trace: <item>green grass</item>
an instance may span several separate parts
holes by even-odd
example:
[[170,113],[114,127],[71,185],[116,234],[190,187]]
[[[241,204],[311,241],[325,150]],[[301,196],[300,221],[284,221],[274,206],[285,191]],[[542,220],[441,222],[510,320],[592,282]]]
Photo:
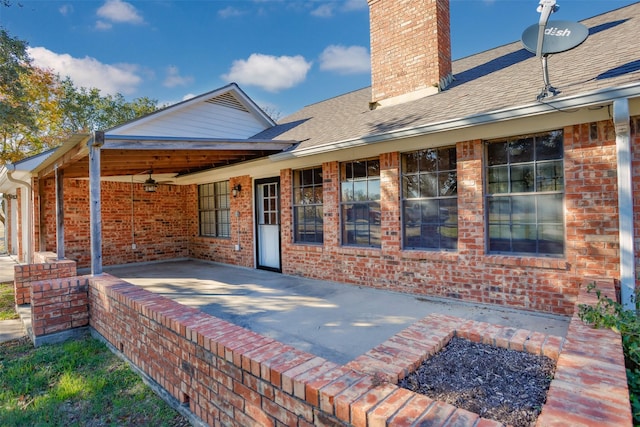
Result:
[[0,320],[17,319],[19,316],[15,310],[14,291],[12,281],[7,283],[0,283]]
[[151,391],[131,369],[98,340],[89,337],[79,340],[33,348],[28,338],[0,344],[0,425],[4,427],[17,426],[169,426],[189,426],[187,421]]

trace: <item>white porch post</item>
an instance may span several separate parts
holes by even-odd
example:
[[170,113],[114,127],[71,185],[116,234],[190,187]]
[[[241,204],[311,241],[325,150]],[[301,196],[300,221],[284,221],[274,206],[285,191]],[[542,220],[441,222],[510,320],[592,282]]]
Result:
[[613,100],[613,114],[616,136],[617,164],[619,224],[620,267],[621,301],[625,309],[635,310],[635,260],[634,239],[632,165],[630,134],[630,119],[628,99],[624,98]]
[[102,250],[101,217],[101,205],[100,182],[101,169],[100,162],[100,149],[104,143],[104,132],[96,131],[88,143],[89,151],[89,170],[90,192],[90,217],[91,263],[91,275],[98,275],[102,274]]

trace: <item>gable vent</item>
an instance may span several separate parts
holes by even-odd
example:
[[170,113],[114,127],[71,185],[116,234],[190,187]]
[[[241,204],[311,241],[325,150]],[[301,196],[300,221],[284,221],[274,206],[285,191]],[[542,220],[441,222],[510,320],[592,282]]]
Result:
[[212,104],[235,109],[245,112],[249,112],[247,108],[243,104],[239,102],[235,96],[230,93],[226,93],[221,95],[211,98],[205,101],[206,102]]

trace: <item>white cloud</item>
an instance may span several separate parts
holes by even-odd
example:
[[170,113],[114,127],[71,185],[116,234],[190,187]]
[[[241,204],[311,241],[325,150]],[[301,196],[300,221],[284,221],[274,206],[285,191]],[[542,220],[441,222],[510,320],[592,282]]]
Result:
[[359,10],[363,10],[368,9],[368,5],[366,0],[347,0],[343,5],[342,9],[346,11]]
[[242,85],[251,85],[260,87],[265,90],[272,92],[277,92],[281,90],[290,88],[304,81],[307,73],[311,67],[312,63],[306,61],[301,55],[293,56],[282,56],[278,57],[267,55],[254,53],[246,60],[238,60],[234,61],[228,74],[223,75],[222,78],[229,82],[236,82]]
[[60,6],[58,10],[61,15],[66,16],[70,14],[74,11],[73,6],[70,4],[65,4],[61,6]]
[[311,11],[311,15],[314,16],[318,17],[325,18],[333,16],[333,5],[328,3],[326,3],[321,5],[317,8]]
[[370,70],[370,56],[368,51],[365,47],[359,46],[351,46],[347,47],[338,45],[329,45],[322,53],[320,57],[320,70],[333,71],[342,74],[351,74],[368,73]]
[[108,30],[112,28],[113,26],[111,23],[100,20],[99,20],[95,22],[97,23],[96,24],[95,28],[99,30]]
[[226,19],[226,18],[242,16],[246,13],[232,6],[229,6],[225,8],[218,11],[218,15],[222,18]]
[[97,11],[97,15],[103,20],[98,22],[104,23],[105,20],[111,23],[119,23],[140,24],[144,23],[144,20],[135,7],[130,3],[119,0],[107,0]]
[[181,76],[178,68],[174,66],[167,67],[167,75],[163,83],[163,86],[170,88],[178,86],[184,86],[190,84],[194,80],[192,76]]
[[70,77],[76,87],[99,88],[103,93],[110,94],[120,93],[125,95],[134,93],[138,85],[142,83],[142,79],[138,73],[138,66],[131,64],[103,64],[93,57],[75,58],[67,54],[59,54],[42,47],[28,48],[28,52],[35,65],[52,70],[63,77]]

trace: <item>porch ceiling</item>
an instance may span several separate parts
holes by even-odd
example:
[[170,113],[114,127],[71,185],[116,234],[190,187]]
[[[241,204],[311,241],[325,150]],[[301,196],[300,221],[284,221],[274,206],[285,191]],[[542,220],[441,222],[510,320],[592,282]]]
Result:
[[[101,177],[112,176],[134,175],[152,169],[154,174],[173,173],[180,175],[227,165],[264,156],[278,152],[274,150],[262,150],[258,151],[244,150],[201,151],[181,150],[155,150],[143,151],[121,150],[101,150]],[[77,161],[63,166],[65,177],[74,178],[89,178],[89,160],[87,155]]]
[[[182,139],[177,138],[116,136],[104,135],[100,150],[100,176],[108,177],[134,175],[150,170],[155,174],[174,174],[181,175],[233,164],[278,153],[292,146],[295,141],[235,140],[203,139],[192,138]],[[53,174],[56,168],[64,172],[64,176],[70,178],[89,178],[89,144],[93,143],[93,139],[85,137],[73,144],[65,145],[35,171],[40,179]]]

